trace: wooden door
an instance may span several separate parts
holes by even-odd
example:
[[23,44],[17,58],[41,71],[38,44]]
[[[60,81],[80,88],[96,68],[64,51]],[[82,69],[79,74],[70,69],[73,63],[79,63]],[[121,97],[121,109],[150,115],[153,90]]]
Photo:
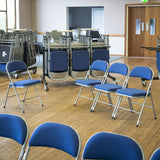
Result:
[[146,45],[145,44],[145,33],[144,29],[145,17],[145,7],[131,7],[129,8],[128,19],[128,56],[132,56],[143,57],[144,55],[144,49],[139,47]]
[[157,36],[159,36],[160,38],[160,6],[144,6],[140,7],[129,7],[128,18],[128,56],[148,57],[156,57],[156,53],[155,51],[151,51],[141,48],[141,46],[150,47],[156,47],[157,45]]
[[[160,36],[160,15],[159,17],[160,13],[160,6],[151,6],[149,7],[145,7],[145,16],[146,18],[145,27],[146,25],[145,30],[145,44],[146,48],[147,46],[152,47],[156,47],[157,45],[157,36]],[[145,50],[144,52],[144,56],[147,57],[156,57],[156,53],[155,51]]]

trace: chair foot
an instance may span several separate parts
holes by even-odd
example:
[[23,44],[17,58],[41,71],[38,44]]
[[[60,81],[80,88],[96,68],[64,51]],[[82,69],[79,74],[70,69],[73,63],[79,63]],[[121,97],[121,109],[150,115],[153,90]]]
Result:
[[91,108],[90,112],[94,112],[93,108],[92,110]]
[[22,101],[25,102],[25,100]]
[[155,116],[154,119],[157,119]]
[[45,104],[40,105],[43,107],[44,105]]
[[76,104],[73,105],[76,106]]
[[25,113],[25,111],[22,111],[22,113]]
[[4,107],[5,108],[6,108],[5,104]]
[[138,124],[135,126],[138,127]]

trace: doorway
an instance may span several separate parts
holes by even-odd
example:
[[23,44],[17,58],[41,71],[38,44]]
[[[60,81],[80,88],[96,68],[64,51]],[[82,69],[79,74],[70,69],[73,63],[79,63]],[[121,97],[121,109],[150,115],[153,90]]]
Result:
[[67,7],[67,13],[68,11],[67,20],[67,26],[69,30],[80,28],[92,28],[96,29],[100,31],[100,33],[103,32],[104,28],[104,8],[103,6],[99,6],[93,7],[90,6],[86,7]]
[[157,36],[160,36],[160,16],[159,18],[160,12],[160,6],[154,6],[148,5],[146,6],[130,6],[128,7],[127,26],[126,33],[126,48],[127,54],[128,56],[145,57],[156,57],[156,55],[155,51],[151,51],[141,48],[142,46],[149,47],[156,47],[157,45]]

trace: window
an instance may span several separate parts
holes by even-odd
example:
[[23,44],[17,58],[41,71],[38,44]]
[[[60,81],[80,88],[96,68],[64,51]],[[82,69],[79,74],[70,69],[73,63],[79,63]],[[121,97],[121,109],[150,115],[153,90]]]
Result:
[[16,27],[16,18],[15,20],[16,14],[15,15],[16,11],[15,13],[16,5],[16,0],[0,0],[0,5],[1,3],[0,8],[0,29],[2,29],[6,31],[10,30],[11,29],[15,29]]
[[99,33],[103,34],[104,30],[104,8],[102,7],[97,8],[99,7],[95,8],[92,8],[92,28],[94,29],[98,29],[99,31]]

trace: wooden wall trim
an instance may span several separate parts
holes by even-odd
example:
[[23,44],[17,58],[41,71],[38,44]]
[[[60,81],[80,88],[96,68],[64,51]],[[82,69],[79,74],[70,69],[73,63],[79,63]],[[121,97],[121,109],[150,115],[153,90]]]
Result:
[[45,35],[45,32],[37,32],[37,34],[40,34]]
[[106,36],[113,37],[125,37],[125,35],[123,34],[105,34]]

